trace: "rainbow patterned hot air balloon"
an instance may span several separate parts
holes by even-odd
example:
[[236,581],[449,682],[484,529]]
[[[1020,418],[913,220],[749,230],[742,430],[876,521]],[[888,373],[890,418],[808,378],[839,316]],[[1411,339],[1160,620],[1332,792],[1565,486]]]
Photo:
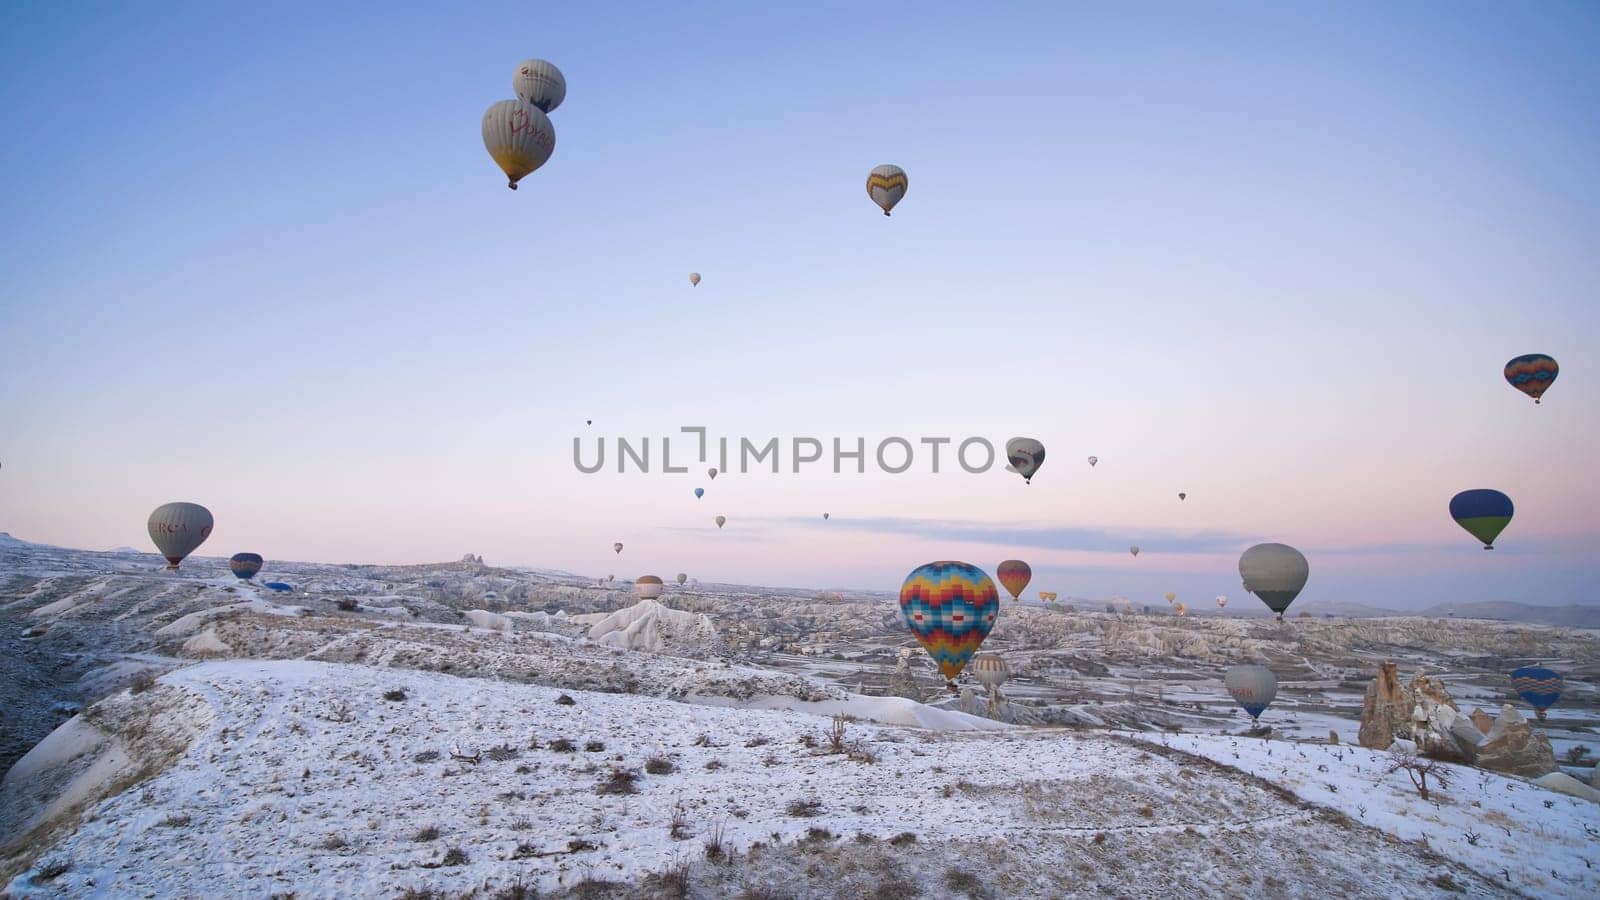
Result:
[[903,620],[930,655],[951,685],[993,628],[999,614],[999,598],[995,584],[980,568],[964,562],[936,561],[919,566],[906,577],[900,593],[900,604]]
[[1024,591],[1031,580],[1031,568],[1026,562],[1012,559],[1001,562],[997,568],[997,577],[1000,582],[1016,601],[1020,599],[1020,594]]
[[1561,675],[1552,670],[1541,667],[1521,667],[1511,673],[1512,686],[1523,700],[1533,707],[1539,720],[1545,720],[1547,709],[1559,700],[1564,686],[1564,681]]
[[1514,507],[1510,498],[1502,492],[1491,489],[1474,489],[1460,492],[1452,498],[1449,504],[1450,515],[1463,529],[1483,543],[1485,549],[1493,549],[1493,542],[1508,525],[1514,515]]
[[1542,354],[1529,354],[1514,358],[1507,363],[1504,369],[1504,377],[1510,385],[1534,399],[1536,404],[1558,376],[1559,366],[1552,357]]

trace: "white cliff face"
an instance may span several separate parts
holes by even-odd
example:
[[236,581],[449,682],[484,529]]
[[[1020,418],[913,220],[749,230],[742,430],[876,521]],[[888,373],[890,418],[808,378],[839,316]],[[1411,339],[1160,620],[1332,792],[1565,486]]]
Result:
[[723,642],[709,616],[669,608],[654,600],[642,600],[636,604],[608,615],[591,626],[587,637],[601,644],[621,649],[694,656],[717,652]]

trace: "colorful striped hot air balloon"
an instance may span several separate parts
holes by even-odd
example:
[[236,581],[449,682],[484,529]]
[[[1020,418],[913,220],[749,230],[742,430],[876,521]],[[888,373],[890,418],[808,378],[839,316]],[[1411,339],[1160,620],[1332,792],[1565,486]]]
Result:
[[1013,559],[1003,561],[997,568],[998,579],[1015,600],[1019,600],[1021,594],[1031,580],[1031,569],[1026,562]]
[[1509,523],[1514,515],[1514,507],[1509,497],[1500,491],[1489,489],[1474,489],[1460,492],[1452,498],[1449,504],[1449,513],[1457,524],[1484,544],[1486,550],[1493,549],[1493,542]]
[[908,188],[908,180],[905,171],[896,165],[886,164],[875,167],[869,175],[866,186],[870,199],[882,209],[885,216],[889,216],[891,211],[904,196]]
[[229,569],[236,577],[242,580],[248,580],[253,578],[263,566],[264,560],[261,555],[253,553],[237,553],[229,559]]
[[1552,357],[1542,354],[1529,354],[1514,358],[1507,363],[1504,369],[1504,377],[1510,385],[1534,399],[1537,404],[1545,391],[1553,384],[1559,373],[1559,366]]
[[995,625],[999,610],[998,592],[994,583],[980,568],[964,562],[938,561],[925,564],[912,571],[904,581],[900,594],[900,604],[903,620],[932,658],[953,689],[954,681]]
[[1543,667],[1521,667],[1511,673],[1512,685],[1522,699],[1534,708],[1537,718],[1542,721],[1546,716],[1546,710],[1559,700],[1564,686],[1563,677],[1554,671]]
[[997,688],[1006,681],[1009,675],[1009,669],[1003,657],[996,653],[986,652],[977,654],[972,659],[970,665],[970,671],[975,678],[986,687],[992,689]]

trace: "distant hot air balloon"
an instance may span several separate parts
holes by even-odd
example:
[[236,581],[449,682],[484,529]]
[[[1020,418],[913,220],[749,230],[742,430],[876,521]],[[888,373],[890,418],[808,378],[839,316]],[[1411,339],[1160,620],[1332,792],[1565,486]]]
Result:
[[912,571],[903,582],[899,600],[903,620],[933,659],[953,691],[954,681],[994,626],[999,612],[998,592],[992,580],[978,567],[957,560],[926,563]]
[[609,583],[615,580],[614,574],[608,574],[606,581]]
[[1006,447],[1007,462],[1024,478],[1026,483],[1031,483],[1031,478],[1045,460],[1045,448],[1039,441],[1029,438],[1016,437],[1008,441]]
[[724,526],[726,521],[726,517],[722,515],[715,516],[715,522],[718,528],[720,529]]
[[885,216],[889,216],[891,211],[904,196],[908,188],[908,180],[905,172],[898,166],[886,164],[875,167],[868,176],[866,188],[870,198],[882,209]]
[[1187,606],[1183,603],[1178,603],[1174,605],[1174,609],[1178,617],[1185,617],[1187,613]]
[[1474,489],[1460,492],[1452,498],[1449,504],[1449,512],[1457,524],[1484,544],[1486,550],[1493,549],[1493,542],[1513,518],[1514,509],[1511,499],[1502,492],[1491,489]]
[[663,593],[663,582],[658,576],[650,575],[643,575],[636,580],[635,588],[637,595],[642,599],[647,600],[656,599]]
[[694,488],[694,495],[698,498],[696,499],[702,498],[705,492],[704,488],[700,487]]
[[624,545],[620,542],[617,542],[612,545],[614,550],[618,555],[622,550]]
[[588,420],[586,420],[586,425],[588,425],[592,426],[592,419]]
[[715,480],[718,474],[718,470],[714,467],[708,469],[708,476],[711,480]]
[[1186,496],[1187,496],[1186,492],[1179,492],[1177,496],[1181,501],[1186,500]]
[[1041,590],[1038,592],[1038,596],[1041,601],[1046,601],[1049,597],[1049,592]]
[[1302,590],[1309,577],[1309,565],[1305,557],[1295,548],[1279,543],[1263,543],[1251,547],[1242,554],[1238,565],[1244,588],[1259,597],[1282,621],[1283,613]]
[[1226,688],[1238,704],[1256,721],[1275,698],[1278,686],[1276,677],[1269,668],[1257,665],[1233,666],[1227,670],[1224,680]]
[[1220,595],[1216,597],[1216,603],[1219,608],[1223,608],[1227,605],[1228,599],[1225,595]]
[[1511,673],[1512,685],[1522,699],[1534,708],[1537,718],[1542,721],[1546,718],[1546,710],[1558,701],[1564,687],[1563,677],[1554,671],[1543,667],[1521,667]]
[[242,580],[250,580],[257,574],[264,564],[263,556],[253,553],[237,553],[229,559],[229,569],[236,577]]
[[1009,669],[1003,657],[994,652],[985,652],[973,655],[968,668],[975,679],[991,690],[999,688],[1009,677]]
[[1140,548],[1136,545],[1129,547],[1130,554],[1135,557],[1140,553]]
[[189,502],[172,502],[160,506],[151,513],[147,523],[148,533],[160,552],[168,560],[168,570],[177,570],[182,560],[200,546],[211,533],[214,523],[212,515],[205,507]]
[[701,280],[701,275],[697,272],[692,272],[689,276],[689,280],[692,286],[697,286]]
[[686,573],[678,573],[676,577],[676,581],[680,586],[686,583],[688,577]]
[[1027,586],[1031,579],[1031,568],[1025,561],[1012,559],[1001,562],[997,568],[997,576],[999,581],[1015,599],[1020,599],[1020,594]]
[[1088,463],[1093,467],[1097,465],[1098,460],[1098,456],[1089,456],[1087,459]]
[[1175,600],[1176,596],[1175,592],[1169,592],[1171,591],[1165,593],[1164,597],[1170,606]]
[[566,83],[563,75],[555,65],[542,59],[530,58],[519,64],[513,78],[512,84],[514,93],[521,101],[536,107],[542,112],[548,114],[560,105],[566,95]]
[[555,132],[547,116],[535,106],[519,100],[503,100],[490,106],[483,116],[482,135],[486,149],[507,176],[509,189],[516,190],[519,181],[546,163],[552,154],[555,142]]
[[1530,354],[1517,357],[1509,361],[1504,368],[1504,377],[1510,385],[1533,398],[1536,404],[1557,378],[1559,371],[1559,366],[1553,358],[1543,354]]
[[822,513],[822,518],[826,521],[830,519],[830,514],[826,512]]

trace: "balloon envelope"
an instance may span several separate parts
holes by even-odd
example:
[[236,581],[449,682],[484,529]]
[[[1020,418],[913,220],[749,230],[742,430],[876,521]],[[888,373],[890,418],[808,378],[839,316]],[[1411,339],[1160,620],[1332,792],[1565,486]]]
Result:
[[1226,596],[1220,595],[1216,599],[1216,603],[1219,608],[1224,608],[1227,604],[1228,600]]
[[1097,465],[1098,459],[1096,456],[1090,456],[1087,460],[1089,464],[1093,467]]
[[976,679],[988,688],[997,688],[1006,681],[1009,675],[1009,669],[1003,657],[998,654],[990,652],[975,654],[969,665],[969,670]]
[[513,78],[512,84],[514,93],[522,102],[529,104],[548,114],[560,105],[566,95],[566,83],[563,75],[555,65],[542,59],[530,58],[519,64]]
[[485,113],[482,122],[482,136],[486,149],[508,178],[508,187],[515,190],[519,181],[545,164],[553,153],[555,134],[553,127],[546,115],[533,105],[517,100],[504,100],[491,105]]
[[1504,377],[1509,384],[1531,397],[1538,403],[1543,394],[1553,383],[1559,372],[1559,366],[1553,358],[1544,354],[1529,354],[1514,358],[1507,363],[1504,369]]
[[1457,524],[1484,544],[1485,549],[1493,549],[1493,542],[1510,522],[1514,512],[1512,501],[1502,492],[1491,489],[1475,489],[1460,492],[1452,498],[1449,505],[1450,514]]
[[1031,580],[1031,568],[1026,562],[1013,559],[1003,561],[997,568],[997,575],[1000,582],[1015,599],[1019,599],[1021,593]]
[[272,590],[282,592],[293,592],[293,586],[287,583],[272,581],[274,582],[265,582],[264,586]]
[[869,198],[882,209],[885,216],[889,216],[892,209],[904,196],[908,188],[908,180],[905,171],[896,165],[886,164],[875,167],[869,175],[866,185]]
[[999,612],[998,592],[992,580],[978,567],[958,561],[936,561],[919,566],[906,577],[900,593],[900,606],[904,622],[933,659],[943,675],[952,681],[961,671],[993,628]]
[[1541,667],[1523,667],[1512,671],[1511,678],[1513,687],[1525,702],[1534,708],[1539,718],[1543,719],[1546,710],[1558,701],[1564,687],[1563,677],[1555,671]]
[[694,494],[697,498],[702,498],[705,492],[704,488],[698,487],[694,489]]
[[1295,548],[1279,543],[1266,543],[1253,546],[1242,554],[1238,565],[1244,588],[1257,596],[1280,617],[1304,587],[1309,577],[1309,565],[1305,557]]
[[654,599],[660,596],[663,590],[663,582],[658,576],[646,575],[637,579],[635,587],[637,595],[642,599]]
[[1166,592],[1164,596],[1169,605],[1173,603],[1176,597],[1175,592],[1169,592]]
[[264,560],[261,555],[253,553],[237,553],[229,559],[229,569],[237,577],[242,580],[249,580],[257,574],[264,564]]
[[164,504],[152,511],[147,523],[147,529],[151,539],[168,562],[170,570],[176,570],[183,559],[201,545],[211,533],[214,523],[212,515],[205,507],[189,502],[172,502]]
[[683,585],[687,581],[688,577],[685,573],[678,573],[676,580],[679,585]]
[[1045,448],[1039,441],[1029,438],[1017,437],[1008,441],[1006,447],[1007,462],[1030,484],[1032,477],[1045,460]]
[[692,286],[697,286],[701,280],[701,275],[697,272],[692,272],[689,276],[689,280]]
[[1177,496],[1181,501],[1185,500],[1187,495],[1186,492],[1179,492]]
[[708,469],[708,476],[712,481],[716,478],[718,474],[718,470],[714,467]]
[[1244,665],[1229,668],[1225,675],[1225,685],[1231,696],[1254,720],[1275,700],[1278,684],[1275,675],[1267,667],[1256,665]]
[[726,517],[722,515],[715,516],[715,523],[719,529],[724,526],[726,521]]
[[1129,547],[1130,554],[1135,557],[1140,553],[1140,549],[1137,545]]

